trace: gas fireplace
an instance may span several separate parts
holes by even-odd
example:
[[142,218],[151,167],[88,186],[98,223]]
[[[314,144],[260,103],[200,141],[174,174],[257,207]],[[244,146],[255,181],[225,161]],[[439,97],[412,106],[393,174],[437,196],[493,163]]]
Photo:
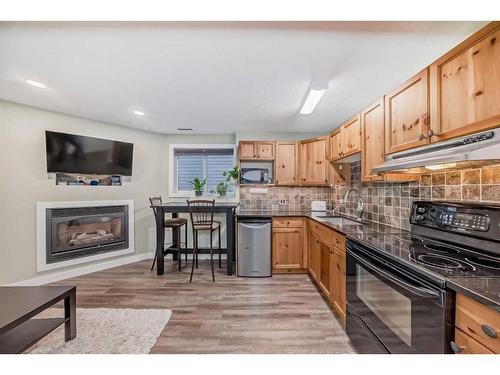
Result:
[[115,201],[73,202],[37,202],[37,270],[41,271],[127,254],[134,253],[133,223],[133,201],[127,200],[119,200]]

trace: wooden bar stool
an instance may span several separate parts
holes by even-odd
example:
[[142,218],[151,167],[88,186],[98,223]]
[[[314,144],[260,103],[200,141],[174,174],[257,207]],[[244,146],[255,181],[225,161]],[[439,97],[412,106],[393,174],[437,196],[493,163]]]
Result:
[[218,235],[219,241],[218,245],[219,255],[219,268],[221,265],[221,249],[220,222],[213,220],[214,212],[215,200],[186,200],[189,208],[193,232],[193,260],[190,278],[190,283],[192,280],[195,264],[197,269],[198,265],[198,235],[199,231],[209,231],[210,235],[210,257],[212,276],[212,280],[215,281],[213,258],[213,246],[212,241],[214,232],[218,230]]
[[[174,251],[177,250],[178,254],[178,270],[181,271],[181,255],[182,251],[181,232],[182,227],[185,226],[185,235],[184,248],[186,249],[185,254],[185,259],[187,263],[187,219],[183,218],[166,218],[164,215],[163,220],[163,228],[168,228],[172,229],[172,242],[176,237],[177,241],[172,243],[172,245],[169,249]],[[155,205],[161,205],[162,201],[161,197],[153,197],[149,199],[155,215],[155,221],[156,219],[156,210]],[[155,256],[151,269],[151,272],[154,268],[157,256]],[[163,248],[163,257],[166,253],[166,250]]]

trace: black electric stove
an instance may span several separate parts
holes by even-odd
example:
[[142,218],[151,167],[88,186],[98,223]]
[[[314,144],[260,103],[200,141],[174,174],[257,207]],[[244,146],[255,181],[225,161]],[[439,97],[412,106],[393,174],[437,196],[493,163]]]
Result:
[[464,203],[417,201],[412,206],[410,221],[410,232],[392,233],[374,233],[350,235],[346,243],[347,253],[346,269],[347,331],[353,345],[360,353],[451,353],[450,342],[453,338],[454,294],[447,289],[446,282],[455,278],[500,278],[500,206]]
[[411,266],[415,265],[429,276],[444,281],[448,278],[457,277],[500,277],[500,256],[490,253],[485,253],[480,250],[457,244],[448,243],[427,238],[409,233],[391,234],[382,234],[365,234],[350,236],[363,243],[385,253],[386,255]]

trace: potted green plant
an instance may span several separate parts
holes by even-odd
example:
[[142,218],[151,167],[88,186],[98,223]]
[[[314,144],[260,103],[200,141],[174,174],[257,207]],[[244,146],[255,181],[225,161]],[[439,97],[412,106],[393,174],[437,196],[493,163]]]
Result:
[[220,182],[216,187],[216,192],[218,196],[222,197],[226,196],[227,190],[228,190],[228,186],[227,182],[223,181],[225,182]]
[[204,190],[206,185],[206,178],[204,179],[200,179],[197,177],[193,179],[194,180],[190,183],[193,185],[193,190],[195,191],[195,195],[198,196],[202,196]]
[[232,180],[235,182],[238,180],[239,176],[239,172],[238,165],[235,165],[231,170],[223,172],[223,176],[226,177],[226,181],[229,182]]

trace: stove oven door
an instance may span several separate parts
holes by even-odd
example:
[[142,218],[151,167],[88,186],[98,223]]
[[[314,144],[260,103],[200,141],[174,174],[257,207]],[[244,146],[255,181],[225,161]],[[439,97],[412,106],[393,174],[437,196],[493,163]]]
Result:
[[389,353],[443,353],[447,351],[446,322],[444,303],[444,291],[379,258],[368,257],[366,252],[356,250],[356,244],[350,243],[347,254],[347,307],[352,310],[351,318],[347,317],[347,332],[354,347],[363,352],[362,348],[366,346],[360,333],[360,327],[364,327],[371,337],[375,336]]

